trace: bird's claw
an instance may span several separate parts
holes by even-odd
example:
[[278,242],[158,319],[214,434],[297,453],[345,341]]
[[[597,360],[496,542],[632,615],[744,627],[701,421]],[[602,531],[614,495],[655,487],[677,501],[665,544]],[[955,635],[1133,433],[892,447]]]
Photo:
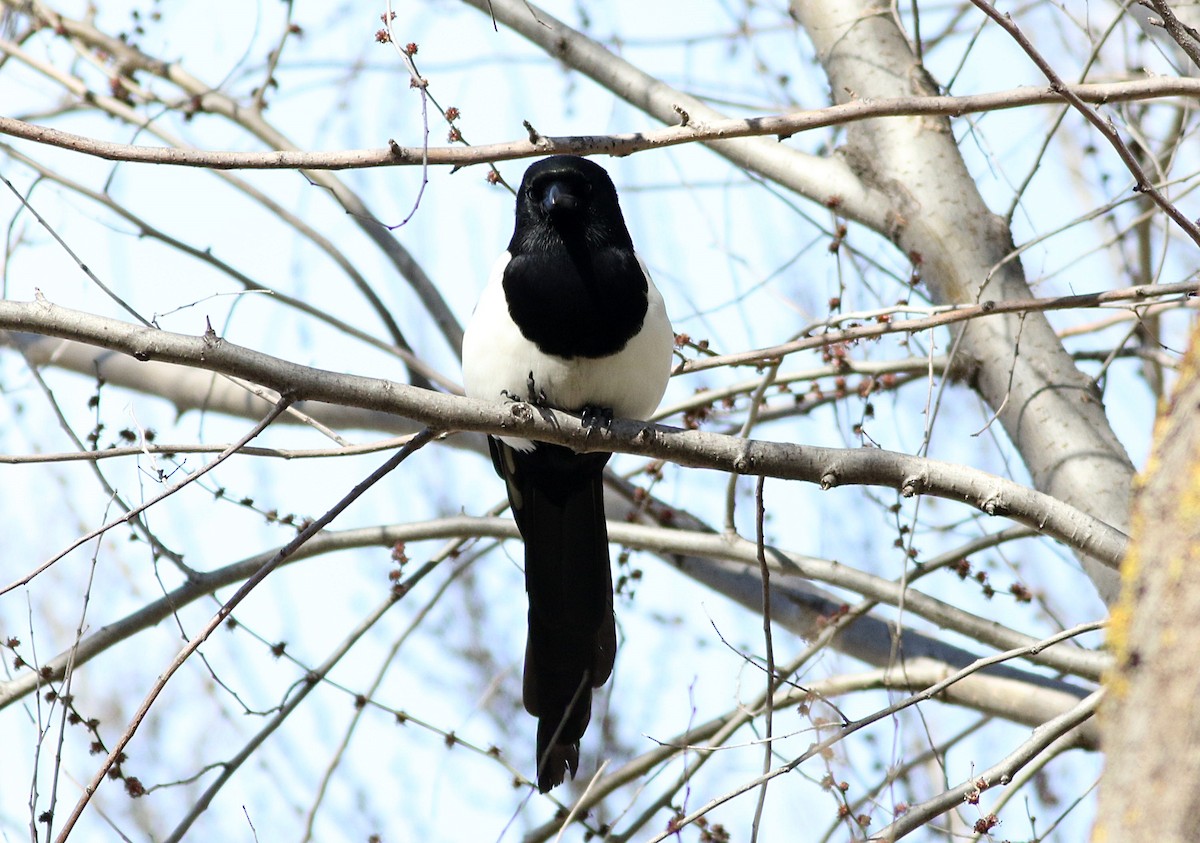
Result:
[[581,424],[589,433],[594,429],[608,430],[611,425],[614,415],[611,408],[592,405],[584,405],[581,414]]
[[538,407],[545,407],[549,406],[548,397],[543,389],[537,389],[535,383],[532,371],[528,374],[527,383],[527,396],[524,397],[507,389],[501,389],[500,394],[505,400],[514,403],[528,403]]
[[537,388],[533,373],[531,370],[527,376],[527,387],[529,399],[529,403],[539,407],[544,407],[549,405],[548,398],[544,390]]

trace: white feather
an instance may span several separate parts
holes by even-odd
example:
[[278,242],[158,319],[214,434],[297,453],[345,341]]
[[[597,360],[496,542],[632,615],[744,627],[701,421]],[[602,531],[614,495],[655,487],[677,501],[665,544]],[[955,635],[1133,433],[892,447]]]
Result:
[[[463,372],[466,395],[485,400],[506,401],[505,393],[528,400],[530,372],[537,390],[544,393],[550,406],[575,413],[589,405],[611,409],[615,417],[644,419],[654,412],[662,398],[670,374],[674,336],[661,295],[655,287],[643,262],[638,260],[648,284],[648,308],[640,331],[616,354],[600,358],[566,358],[545,354],[523,335],[510,317],[502,283],[504,270],[512,256],[506,251],[498,260],[465,331],[463,343]],[[533,443],[521,438],[501,437],[506,444],[523,451],[533,449]]]

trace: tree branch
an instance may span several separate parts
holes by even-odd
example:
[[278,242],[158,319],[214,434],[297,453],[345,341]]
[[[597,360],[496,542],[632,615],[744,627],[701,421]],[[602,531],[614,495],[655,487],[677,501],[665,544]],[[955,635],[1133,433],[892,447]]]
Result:
[[[883,323],[860,325],[835,331],[825,331],[816,336],[808,336],[780,345],[730,354],[699,357],[685,362],[677,368],[677,372],[692,372],[732,365],[759,365],[799,351],[878,337],[899,332],[908,333],[952,325],[986,316],[1043,312],[1070,309],[1097,307],[1107,304],[1143,301],[1161,296],[1193,296],[1200,288],[1200,280],[1166,285],[1146,285],[1088,294],[995,301],[988,300],[978,304],[947,305],[935,308],[933,315],[910,319],[889,319]],[[826,321],[806,327],[803,333],[807,335],[834,322]],[[845,321],[845,317],[838,317],[838,322]]]
[[230,343],[212,334],[196,337],[152,329],[54,305],[43,297],[34,302],[0,301],[0,328],[74,339],[128,354],[141,361],[155,360],[188,365],[239,377],[294,397],[395,413],[442,431],[470,431],[519,436],[570,446],[580,452],[604,450],[659,458],[685,465],[816,483],[825,489],[840,485],[874,485],[895,489],[906,497],[924,494],[965,502],[990,515],[1002,515],[1028,525],[1116,568],[1127,544],[1125,534],[1067,504],[1013,482],[972,468],[875,449],[832,449],[736,438],[627,420],[615,421],[608,431],[583,427],[575,416],[522,403],[502,404],[441,394],[385,380],[355,376],[302,366]]
[[1111,145],[1136,181],[1134,190],[1146,195],[1172,219],[1196,245],[1200,247],[1200,224],[1190,219],[1162,194],[1147,176],[1135,154],[1123,140],[1110,120],[1105,120],[1071,91],[1069,86],[1064,83],[1047,59],[1039,52],[1007,13],[1002,14],[986,0],[972,0],[973,4],[1008,32],[1050,82],[1051,89],[1082,114]]
[[[802,132],[874,118],[931,115],[957,117],[967,114],[1060,103],[1063,95],[1050,88],[1022,87],[1003,91],[961,96],[906,96],[856,100],[823,108],[752,118],[722,118],[637,132],[603,135],[557,136],[539,135],[535,143],[526,138],[476,146],[408,147],[391,142],[383,148],[333,151],[274,150],[257,152],[220,151],[114,143],[0,115],[0,134],[65,149],[107,160],[224,170],[257,170],[294,169],[314,171],[421,165],[425,154],[430,165],[466,166],[554,154],[603,154],[619,157],[634,153],[689,143],[772,136],[783,139]],[[1193,98],[1200,96],[1200,78],[1158,78],[1064,86],[1083,102],[1103,104],[1178,96]]]
[[1160,20],[1151,19],[1151,24],[1161,26],[1199,69],[1200,67],[1200,32],[1194,27],[1180,20],[1165,0],[1140,0],[1141,4],[1151,8],[1160,16]]
[[890,843],[921,827],[931,819],[961,804],[969,795],[997,784],[1006,785],[1017,771],[1062,737],[1081,727],[1095,712],[1104,695],[1104,690],[1098,690],[1073,708],[1036,728],[1029,738],[999,762],[981,773],[929,800],[910,807],[906,813],[893,823],[872,836],[870,840]]
[[[860,594],[876,603],[898,606],[943,628],[999,649],[1032,646],[1037,639],[953,606],[901,584],[825,560],[772,548],[767,562],[782,579],[772,582],[779,606],[773,620],[801,637],[812,637],[816,631],[811,617],[819,611],[803,611],[797,601],[814,602],[814,596],[804,594],[808,578]],[[761,596],[761,580],[755,573],[754,549],[741,539],[733,541],[719,534],[621,523],[614,517],[607,527],[613,543],[658,554],[683,573],[751,609],[755,590]],[[211,571],[199,572],[168,594],[107,625],[30,672],[0,683],[0,710],[49,682],[59,680],[68,663],[77,667],[200,598],[250,577],[277,552],[273,549]],[[471,537],[518,538],[515,524],[509,519],[459,516],[432,521],[322,533],[289,556],[285,564],[340,550],[429,540]],[[884,668],[894,660],[889,640],[893,630],[882,627],[887,622],[865,616],[831,637],[834,648],[870,665]],[[906,659],[935,661],[958,669],[979,656],[932,640],[919,631],[906,629],[900,631],[901,651]],[[1097,681],[1109,663],[1104,653],[1060,647],[1045,654],[1037,653],[1032,660],[1058,671]],[[1067,689],[1056,680],[998,669],[993,672],[997,677],[1060,691]]]
[[[179,87],[200,110],[220,115],[283,154],[296,151],[296,146],[257,111],[246,108],[217,89],[192,76],[179,62],[167,62],[154,58],[123,40],[107,35],[88,22],[55,13],[39,3],[30,8],[13,0],[0,0],[5,5],[17,11],[31,13],[52,32],[78,41],[79,46],[100,52],[129,71],[138,69],[162,78]],[[458,354],[461,347],[462,330],[437,288],[421,266],[385,225],[379,221],[356,193],[328,171],[303,171],[313,183],[325,188],[366,236],[374,242],[418,296],[454,354]],[[75,89],[75,93],[89,101],[104,99],[112,110],[131,123],[161,135],[155,126],[117,99],[96,97],[75,77],[63,78],[50,68],[45,68],[58,81]],[[0,49],[35,65],[20,48],[5,41],[0,41]],[[368,296],[378,308],[381,303],[371,290]],[[182,142],[172,139],[174,146],[185,147]],[[392,319],[384,311],[385,321]]]
[[[1043,315],[1031,314],[973,321],[955,331],[956,356],[974,375],[970,383],[991,407],[1028,468],[1036,487],[1121,527],[1127,523],[1132,466],[1086,376],[1080,372]],[[1012,234],[1005,222],[990,211],[968,169],[947,122],[938,118],[858,121],[848,129],[845,155],[868,184],[886,186],[885,225],[877,228],[917,264],[932,297],[939,305],[1031,299],[1020,261],[1008,259],[1013,251]],[[806,0],[789,6],[809,34],[837,100],[936,92],[936,83],[920,63],[895,17],[873,0]],[[1119,584],[1113,571],[1084,555],[1080,560],[1104,600],[1114,600]]]

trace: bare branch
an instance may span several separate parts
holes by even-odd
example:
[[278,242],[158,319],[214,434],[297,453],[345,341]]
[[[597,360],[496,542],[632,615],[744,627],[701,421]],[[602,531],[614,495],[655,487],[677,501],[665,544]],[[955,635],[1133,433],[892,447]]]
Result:
[[355,500],[409,456],[434,438],[434,431],[427,430],[414,438],[367,478],[353,489],[328,511],[303,530],[299,535],[264,564],[222,605],[218,611],[198,633],[192,637],[171,663],[159,676],[134,715],[131,721],[87,786],[56,839],[56,843],[65,843],[91,798],[105,779],[108,772],[119,759],[168,681],[201,645],[226,619],[237,605],[274,570],[297,549],[331,522]]
[[[164,455],[214,453],[218,454],[231,448],[230,444],[216,444],[208,445],[193,443],[161,444],[157,443],[55,453],[43,453],[14,455],[0,454],[0,464],[19,464],[73,462],[89,462],[122,457],[152,454]],[[249,446],[240,447],[237,452],[244,456],[256,456],[288,460],[336,457],[365,454],[394,449],[403,445],[410,437],[404,436],[380,440],[358,445],[344,445],[325,448],[297,449]]]
[[[731,354],[700,357],[684,362],[676,369],[676,373],[705,370],[730,365],[759,365],[795,352],[900,332],[912,332],[944,326],[992,315],[1039,312],[1094,307],[1112,303],[1145,300],[1159,296],[1193,296],[1200,287],[1200,281],[1189,281],[1176,284],[1140,286],[1096,293],[1035,299],[1016,299],[984,302],[973,305],[949,305],[934,309],[935,315],[923,318],[900,320],[889,319],[880,323],[856,326],[837,331],[828,331],[780,345]],[[832,323],[827,321],[807,327],[803,333],[808,334]]]
[[[428,164],[460,167],[554,154],[603,154],[619,157],[643,151],[690,143],[773,136],[783,139],[802,132],[874,118],[931,115],[958,117],[967,114],[1060,103],[1063,95],[1053,89],[1024,87],[983,94],[956,96],[914,96],[856,100],[819,109],[751,118],[722,118],[637,132],[578,136],[539,136],[536,143],[526,138],[501,143],[473,146],[407,147],[391,142],[382,148],[334,151],[277,150],[257,152],[220,151],[114,143],[0,116],[0,134],[115,161],[227,170],[297,169],[314,171],[421,165],[427,150]],[[1200,78],[1156,78],[1063,86],[1083,102],[1100,104],[1180,97],[1200,97]]]
[[378,379],[364,378],[306,367],[247,349],[213,336],[193,337],[134,325],[56,306],[43,298],[31,303],[0,301],[0,327],[85,341],[130,355],[139,360],[156,360],[188,365],[242,378],[291,396],[396,413],[443,431],[462,430],[521,436],[572,447],[579,451],[605,450],[656,457],[687,465],[818,483],[824,490],[839,485],[882,485],[906,495],[928,494],[969,503],[989,515],[1003,515],[1024,523],[1114,567],[1123,555],[1127,538],[1121,532],[1059,500],[982,471],[875,449],[842,450],[748,440],[631,421],[615,421],[609,430],[596,433],[568,414],[519,403],[506,405],[446,395]]
[[[937,625],[998,649],[1034,648],[1038,640],[889,580],[825,560],[771,547],[766,562],[781,579],[770,583],[781,606],[773,620],[799,636],[813,636],[812,627],[801,622],[791,605],[796,599],[795,585],[810,579],[858,593],[875,603],[898,606]],[[275,555],[274,549],[193,577],[170,593],[85,638],[71,649],[41,664],[41,672],[30,672],[0,684],[0,710],[49,682],[60,679],[69,661],[77,667],[136,633],[154,625],[195,600],[250,577]],[[754,543],[702,532],[627,524],[614,520],[608,524],[611,539],[622,546],[655,552],[670,560],[688,556],[682,572],[741,602],[740,585],[720,576],[729,565],[756,580],[757,555]],[[514,538],[518,535],[512,520],[459,516],[431,522],[381,526],[321,534],[288,557],[286,564],[334,551],[367,546],[386,546],[423,540],[475,537]],[[1095,682],[1110,663],[1105,653],[1058,647],[1049,652],[1035,652],[1030,660]],[[935,650],[922,647],[915,634],[903,638],[906,659],[956,665],[971,657],[963,651]],[[850,636],[838,641],[832,628],[827,633],[836,648],[870,664],[883,665],[891,661],[887,649],[870,654]],[[1036,685],[1036,677],[1004,674],[1000,678]],[[709,560],[708,571],[698,570],[700,560]]]
[[1200,34],[1195,27],[1189,25],[1179,19],[1166,0],[1139,0],[1142,4],[1151,8],[1160,16],[1160,20],[1150,22],[1162,27],[1199,69],[1200,67]]
[[1104,690],[1099,690],[1070,710],[1038,727],[1029,738],[999,762],[981,773],[934,798],[913,806],[898,820],[870,837],[871,841],[894,841],[919,828],[931,819],[961,804],[966,797],[982,789],[997,785],[1006,785],[1013,775],[1047,748],[1078,728],[1093,715],[1104,697]]
[[1048,79],[1051,85],[1051,90],[1059,94],[1088,120],[1113,147],[1136,182],[1134,189],[1145,194],[1167,214],[1196,244],[1200,247],[1200,225],[1186,216],[1155,187],[1133,152],[1120,136],[1110,120],[1105,120],[1074,93],[1062,80],[1049,62],[1036,48],[1007,13],[1002,14],[986,0],[971,0],[975,5],[1007,31]]

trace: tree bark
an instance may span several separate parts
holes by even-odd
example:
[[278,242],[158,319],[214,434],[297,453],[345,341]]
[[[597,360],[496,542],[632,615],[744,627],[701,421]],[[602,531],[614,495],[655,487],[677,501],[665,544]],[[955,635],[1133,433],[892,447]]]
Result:
[[[1133,466],[1109,424],[1091,380],[1077,369],[1043,314],[988,318],[958,329],[958,357],[966,365],[969,381],[991,408],[1023,458],[1037,489],[1074,504],[1121,530],[1127,527]],[[918,265],[930,296],[939,304],[1002,300],[1031,296],[1019,259],[1010,258],[1014,245],[1006,222],[988,210],[957,148],[948,119],[941,117],[898,117],[857,122],[847,127],[847,145],[840,153],[874,195],[888,196],[886,235]],[[937,87],[916,56],[888,6],[861,0],[797,0],[791,7],[812,40],[828,77],[834,100],[938,94]],[[1118,579],[1114,572],[1090,558],[1080,558],[1103,600],[1110,603],[1117,597]]]
[[1195,712],[1200,690],[1200,584],[1194,574],[1200,566],[1200,346],[1200,328],[1196,326],[1175,393],[1160,411],[1152,454],[1136,493],[1131,548],[1124,563],[1122,596],[1114,611],[1109,638],[1117,663],[1108,680],[1109,699],[1103,712],[1103,737],[1108,763],[1101,784],[1099,814],[1093,837],[1096,842],[1146,840],[1169,843],[1195,840],[1200,807],[1200,721]]

